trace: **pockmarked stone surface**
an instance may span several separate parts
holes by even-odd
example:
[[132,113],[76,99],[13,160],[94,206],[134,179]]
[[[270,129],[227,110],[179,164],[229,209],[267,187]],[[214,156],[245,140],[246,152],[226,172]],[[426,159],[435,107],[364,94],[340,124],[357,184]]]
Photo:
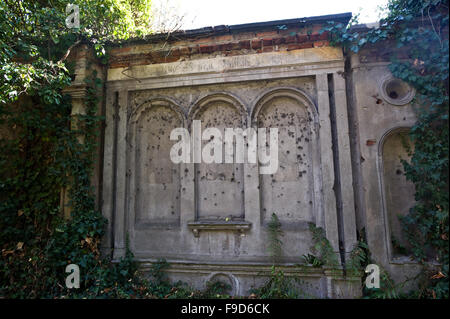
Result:
[[[172,265],[168,271],[171,279],[183,281],[199,289],[205,288],[208,281],[222,280],[229,285],[231,294],[248,295],[250,289],[261,286],[270,274],[273,259],[269,251],[268,224],[274,212],[281,222],[282,253],[276,263],[286,275],[300,278],[302,292],[321,298],[357,297],[361,295],[361,277],[344,276],[343,266],[350,260],[359,235],[364,233],[373,259],[397,280],[413,276],[419,268],[399,246],[408,246],[400,230],[399,216],[403,216],[414,203],[414,186],[404,178],[401,160],[409,160],[404,144],[413,146],[405,134],[417,119],[410,101],[415,92],[389,73],[386,47],[380,56],[375,48],[344,54],[342,48],[329,46],[327,34],[319,32],[328,21],[349,22],[350,13],[247,25],[209,28],[133,42],[109,47],[110,64],[105,67],[95,60],[92,50],[83,45],[73,50],[76,77],[67,92],[72,95],[73,114],[83,113],[83,80],[95,69],[105,82],[103,94],[104,104],[99,105],[100,115],[105,116],[105,124],[100,133],[100,145],[95,180],[99,208],[108,220],[102,251],[116,259],[124,256],[127,237],[131,248],[144,273],[158,258],[164,258]],[[232,142],[234,163],[225,163],[225,152],[222,148],[222,163],[198,161],[172,162],[170,152],[176,141],[169,138],[174,129],[186,129],[192,143],[196,137],[193,123],[200,123],[201,132],[215,128],[223,137],[227,129],[277,129],[276,170],[269,174],[263,174],[268,164],[260,162],[237,161],[236,147],[237,139]],[[314,244],[309,227],[310,222],[322,228],[338,260],[338,266],[316,268],[304,263],[302,255],[312,253]],[[266,156],[272,151],[270,131],[266,130],[263,137],[258,135],[258,147],[265,146]],[[211,156],[217,150],[209,148],[213,137],[209,136],[200,141],[200,150]]]

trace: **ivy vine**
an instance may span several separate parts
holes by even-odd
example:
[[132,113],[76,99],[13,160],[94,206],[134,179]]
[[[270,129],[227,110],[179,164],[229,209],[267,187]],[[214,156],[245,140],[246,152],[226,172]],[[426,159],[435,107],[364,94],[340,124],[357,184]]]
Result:
[[449,5],[448,1],[434,0],[390,0],[387,7],[387,17],[381,20],[379,27],[362,30],[350,27],[357,21],[352,20],[349,26],[332,22],[321,31],[330,31],[330,40],[333,45],[343,46],[346,52],[355,52],[377,46],[391,46],[395,48],[390,59],[389,69],[394,76],[406,82],[417,90],[414,101],[417,117],[417,121],[410,131],[410,136],[415,148],[410,152],[411,162],[403,161],[406,178],[414,183],[416,191],[415,196],[416,204],[402,220],[404,232],[412,246],[411,253],[423,266],[418,290],[413,292],[410,296],[424,298],[449,298],[449,243],[448,148],[449,142],[448,119],[449,97],[448,91],[449,73],[449,42],[448,37],[449,17],[448,13]]

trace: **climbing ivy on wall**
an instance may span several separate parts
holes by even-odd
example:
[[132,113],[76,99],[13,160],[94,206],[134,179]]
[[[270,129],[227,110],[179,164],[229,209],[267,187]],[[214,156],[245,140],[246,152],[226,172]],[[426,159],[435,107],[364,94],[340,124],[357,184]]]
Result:
[[[65,60],[72,47],[79,42],[90,43],[102,57],[102,43],[107,40],[127,38],[149,30],[145,17],[150,8],[148,0],[132,1],[101,0],[72,1],[80,5],[81,29],[69,30],[65,27],[65,1],[0,1],[0,227],[0,296],[14,298],[119,297],[142,296],[149,293],[143,282],[136,274],[136,267],[129,252],[117,265],[100,256],[99,247],[106,221],[96,209],[91,180],[98,127],[101,118],[96,115],[99,102],[97,93],[102,84],[95,72],[86,81],[87,89],[85,103],[86,113],[75,118],[71,114],[71,98],[62,92],[71,82],[72,76],[71,66]],[[70,262],[80,266],[80,289],[69,290],[65,286],[65,268]],[[66,220],[61,214],[60,190],[68,189],[71,209],[70,218]],[[70,124],[77,121],[76,129]]]
[[322,31],[330,31],[332,44],[343,46],[347,52],[355,52],[378,45],[394,46],[389,68],[394,76],[410,84],[417,92],[413,102],[416,107],[418,121],[411,129],[410,135],[415,146],[411,153],[411,162],[403,161],[406,177],[415,184],[415,194],[416,204],[402,220],[404,231],[412,247],[412,254],[424,267],[419,279],[419,289],[410,296],[425,298],[449,298],[449,246],[448,145],[449,141],[448,122],[449,94],[448,96],[449,68],[448,14],[449,6],[448,1],[434,0],[392,0],[388,3],[387,18],[380,20],[380,28],[358,31],[342,24],[332,23]]

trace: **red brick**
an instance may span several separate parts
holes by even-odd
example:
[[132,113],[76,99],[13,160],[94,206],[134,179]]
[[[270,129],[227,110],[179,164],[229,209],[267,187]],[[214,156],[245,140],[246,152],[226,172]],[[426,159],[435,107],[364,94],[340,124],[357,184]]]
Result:
[[320,35],[318,34],[311,34],[310,33],[309,38],[311,41],[316,41],[320,40]]
[[308,41],[308,36],[306,35],[297,35],[297,39],[298,43],[303,43]]
[[223,43],[225,44],[219,44],[218,46],[220,51],[227,51],[227,44]]
[[300,49],[300,44],[289,44],[287,49],[288,51]]
[[265,47],[263,48],[263,52],[272,52],[273,51],[273,47],[271,46],[267,47]]
[[262,41],[257,39],[256,40],[252,40],[251,43],[251,45],[252,49],[257,50],[257,49],[261,49],[261,47]]
[[120,68],[129,67],[129,63],[127,62],[110,62],[109,66],[107,67],[112,68]]
[[312,42],[309,42],[300,44],[299,43],[300,49],[309,48],[313,48],[313,44]]
[[190,54],[195,54],[199,53],[199,49],[198,46],[191,46],[190,48],[189,46]]
[[329,46],[329,42],[327,41],[315,41],[313,44],[314,47],[318,47]]
[[190,53],[190,51],[188,47],[181,47],[183,48],[179,48],[180,54],[183,55],[189,55]]
[[170,56],[164,57],[164,63],[168,63],[178,61],[180,58],[180,56],[174,56],[168,55]]
[[327,32],[323,32],[323,33],[319,35],[319,39],[322,40],[328,40],[329,37],[329,33]]
[[239,41],[239,45],[240,49],[250,49],[251,47],[250,40],[242,40],[244,41]]
[[370,139],[366,141],[366,145],[368,146],[372,146],[376,144],[376,140],[372,139]]
[[204,38],[200,38],[194,41],[193,42],[193,43],[198,44],[203,44],[213,42],[213,39],[210,37],[206,37]]
[[220,51],[221,47],[220,45],[213,45],[211,46],[212,48],[212,52],[215,52]]
[[207,53],[211,53],[213,51],[213,47],[209,45],[200,45],[199,47],[200,53],[204,53],[203,54]]
[[179,57],[181,55],[180,50],[179,48],[172,48],[170,52],[170,55],[173,56]]
[[272,46],[273,41],[272,38],[265,38],[261,41],[263,42],[263,46],[265,47]]
[[266,31],[264,32],[260,32],[256,33],[256,37],[262,38],[266,37],[270,37],[270,38],[278,36],[278,31]]
[[287,50],[289,51],[294,50],[307,48],[311,48],[313,47],[313,43],[302,43],[300,44],[289,44]]
[[273,44],[276,45],[284,44],[285,42],[285,38],[279,37],[278,38],[274,38],[273,40]]
[[240,48],[239,42],[235,42],[231,43],[231,50],[239,50]]
[[296,43],[297,41],[297,40],[296,36],[288,36],[286,37],[285,38],[285,43],[289,44],[290,43]]

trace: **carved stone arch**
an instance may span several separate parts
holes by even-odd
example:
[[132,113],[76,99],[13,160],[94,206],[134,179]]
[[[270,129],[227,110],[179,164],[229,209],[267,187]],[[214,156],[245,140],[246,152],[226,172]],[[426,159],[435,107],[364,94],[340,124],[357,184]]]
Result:
[[138,105],[134,110],[130,113],[128,121],[129,128],[135,120],[136,121],[142,113],[144,111],[149,108],[156,107],[166,107],[170,109],[176,113],[184,127],[186,127],[187,122],[186,115],[180,105],[174,100],[170,98],[166,97],[154,97],[147,100]]
[[180,164],[174,164],[170,159],[170,150],[175,141],[170,140],[170,135],[173,129],[185,126],[186,121],[182,108],[169,98],[161,97],[156,97],[145,101],[135,108],[129,116],[128,126],[127,147],[128,151],[126,155],[128,159],[130,168],[128,172],[129,180],[130,199],[129,218],[135,230],[145,230],[151,228],[164,228],[179,227],[180,223],[180,187],[181,183],[180,172]]
[[255,103],[251,110],[251,117],[252,125],[256,124],[257,118],[263,107],[265,105],[273,99],[279,97],[289,97],[295,99],[306,107],[313,117],[314,123],[318,123],[318,116],[317,107],[313,100],[307,93],[300,89],[292,87],[280,87],[276,88],[273,88],[266,91],[256,98]]
[[408,136],[410,126],[398,126],[387,130],[380,139],[377,150],[378,154],[377,158],[378,174],[383,212],[384,225],[385,229],[388,258],[391,260],[406,255],[399,248],[398,244],[407,248],[409,246],[406,239],[402,235],[402,228],[397,215],[403,216],[408,213],[414,202],[414,184],[406,180],[401,159],[407,160],[409,156],[406,149],[404,143],[408,143],[410,147],[414,147]]
[[[195,207],[197,220],[224,220],[228,218],[243,220],[245,216],[244,193],[244,168],[243,163],[225,163],[224,148],[222,148],[222,163],[195,163],[194,171],[195,191]],[[217,128],[221,133],[224,139],[226,128],[245,128],[247,120],[247,112],[243,104],[237,97],[227,93],[213,93],[200,98],[193,106],[190,110],[188,115],[189,127],[193,120],[201,120],[201,128],[203,132],[208,128]],[[201,145],[202,150],[209,141],[202,140]]]
[[[278,128],[278,171],[272,175],[260,174],[260,189],[261,219],[262,223],[268,223],[273,212],[277,213],[280,220],[284,221],[294,229],[305,230],[308,222],[316,222],[320,213],[319,208],[319,200],[315,191],[315,184],[319,178],[320,171],[314,168],[319,164],[317,133],[318,126],[316,109],[312,99],[302,91],[296,88],[282,87],[266,91],[256,102],[252,111],[252,126],[259,128]],[[270,132],[266,131],[266,142]]]
[[189,111],[187,116],[188,120],[188,124],[190,128],[192,122],[206,107],[212,103],[219,102],[225,103],[235,108],[238,113],[242,116],[242,125],[245,126],[247,121],[247,110],[243,102],[236,96],[230,93],[218,92],[216,93],[208,94],[199,98],[192,106]]

